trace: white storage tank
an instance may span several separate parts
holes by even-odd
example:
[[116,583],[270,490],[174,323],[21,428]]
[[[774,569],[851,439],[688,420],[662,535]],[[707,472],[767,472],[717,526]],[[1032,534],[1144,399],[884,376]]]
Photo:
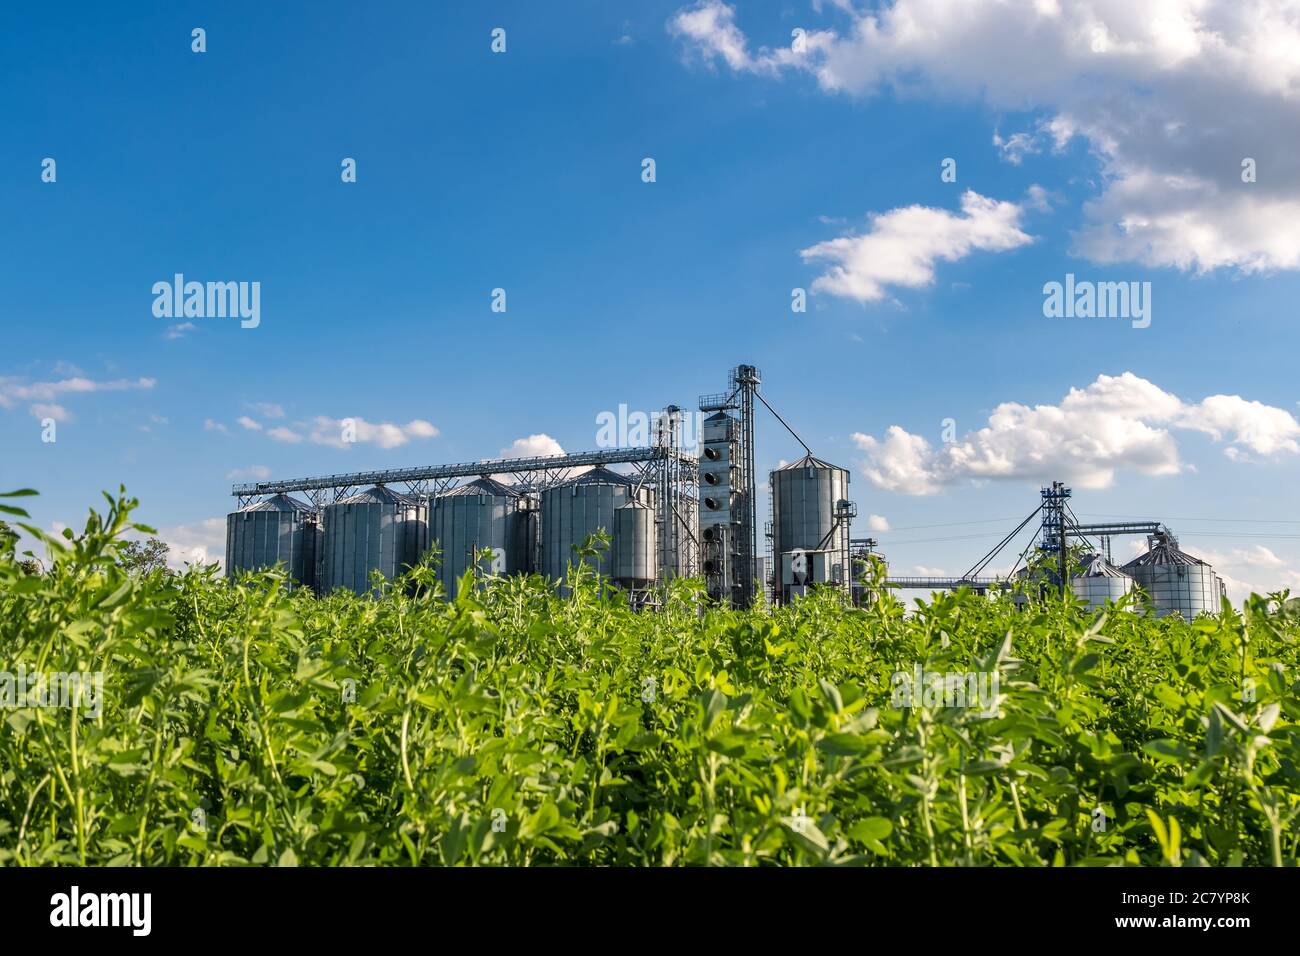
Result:
[[621,587],[632,589],[643,589],[651,587],[655,583],[657,566],[657,539],[654,509],[642,501],[630,499],[614,512],[613,549],[614,557],[612,573],[615,582]]
[[1086,603],[1088,610],[1093,611],[1103,608],[1110,602],[1117,602],[1130,593],[1134,586],[1134,580],[1122,571],[1116,568],[1101,554],[1092,554],[1087,560],[1085,569],[1072,580],[1071,584],[1074,595]]
[[1177,613],[1187,621],[1203,613],[1218,614],[1223,587],[1221,580],[1209,564],[1179,549],[1176,539],[1165,533],[1148,538],[1149,550],[1123,566],[1122,570],[1129,574],[1150,598],[1157,618]]
[[847,505],[849,474],[847,470],[808,455],[771,473],[773,551],[781,576],[775,595],[782,604],[790,601],[792,581],[786,567],[795,551],[810,555],[816,552],[827,552],[815,562],[808,558],[809,583],[834,583],[848,590],[851,571],[849,564],[849,528],[846,521],[836,518],[843,505]]

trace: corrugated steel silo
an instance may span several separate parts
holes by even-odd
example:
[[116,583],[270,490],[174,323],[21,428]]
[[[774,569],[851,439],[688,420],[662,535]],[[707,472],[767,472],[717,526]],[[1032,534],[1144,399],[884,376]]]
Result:
[[[826,565],[832,575],[837,564],[842,581],[847,580],[849,533],[843,522],[837,527],[836,512],[838,503],[847,500],[849,471],[808,455],[775,471],[770,474],[772,500],[773,556],[777,569],[781,568],[784,555],[794,551],[834,551]],[[784,604],[789,598],[789,587],[781,582],[778,591]]]
[[519,492],[492,478],[483,477],[436,496],[429,525],[429,544],[440,550],[439,576],[449,596],[454,597],[458,580],[475,562],[474,557],[486,550],[494,553],[491,557],[478,557],[477,565],[481,575],[522,573],[529,569],[529,516],[522,508],[522,497]]
[[1156,618],[1176,613],[1188,621],[1203,613],[1218,614],[1220,609],[1221,582],[1210,565],[1200,559],[1180,550],[1175,539],[1165,534],[1149,539],[1149,550],[1123,566],[1122,570],[1129,574],[1151,599]]
[[426,508],[420,502],[379,485],[358,494],[338,501],[324,508],[325,540],[325,558],[321,591],[328,592],[343,586],[361,595],[371,589],[369,577],[372,570],[378,570],[388,579],[396,577],[417,561],[425,546],[427,535]]
[[630,499],[615,510],[612,547],[613,555],[612,578],[621,586],[627,588],[647,588],[653,585],[657,576],[657,532],[654,509],[642,501]]
[[1120,600],[1132,591],[1135,581],[1122,571],[1116,568],[1100,554],[1093,554],[1083,572],[1075,576],[1071,583],[1072,590],[1076,597],[1086,602],[1089,610],[1094,611],[1105,607],[1108,602],[1115,602]]
[[320,533],[318,515],[308,504],[284,494],[279,494],[229,514],[227,520],[226,575],[231,578],[244,571],[254,571],[283,564],[295,582],[307,587],[314,587],[316,562]]
[[[614,512],[633,496],[634,484],[632,480],[603,467],[597,467],[572,480],[541,492],[540,527],[542,559],[541,573],[550,581],[566,581],[568,562],[578,560],[574,547],[581,546],[589,534],[602,530],[612,537],[614,532]],[[612,542],[611,547],[589,563],[600,575],[609,576]]]

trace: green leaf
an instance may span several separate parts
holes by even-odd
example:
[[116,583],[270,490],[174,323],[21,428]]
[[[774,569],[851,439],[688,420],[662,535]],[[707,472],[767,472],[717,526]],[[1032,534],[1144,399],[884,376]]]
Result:
[[1143,745],[1144,752],[1160,760],[1169,761],[1181,761],[1190,756],[1190,750],[1180,742],[1169,739],[1159,739],[1157,740],[1149,741]]

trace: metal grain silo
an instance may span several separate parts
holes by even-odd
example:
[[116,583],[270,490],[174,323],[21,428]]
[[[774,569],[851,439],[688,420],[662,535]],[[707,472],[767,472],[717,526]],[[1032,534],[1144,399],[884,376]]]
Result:
[[[798,551],[806,552],[811,583],[847,583],[849,527],[843,516],[847,498],[849,471],[808,455],[771,473],[773,555],[782,603],[789,600],[793,582],[786,580],[790,553]],[[825,552],[824,557],[813,560],[814,552]]]
[[1154,606],[1155,617],[1162,617],[1176,613],[1188,621],[1203,613],[1218,614],[1220,609],[1221,581],[1207,563],[1179,549],[1176,539],[1164,534],[1148,538],[1150,550],[1123,566],[1122,570],[1129,574],[1146,593]]
[[622,587],[632,589],[644,589],[653,585],[657,575],[657,532],[654,509],[647,503],[630,498],[614,511],[612,578]]
[[[541,573],[550,581],[566,581],[568,562],[577,560],[576,547],[581,546],[588,536],[598,531],[604,531],[612,537],[614,530],[614,512],[633,496],[634,485],[632,480],[603,467],[597,467],[572,480],[541,492],[540,531],[542,543]],[[600,575],[608,576],[611,563],[611,548],[588,562]]]
[[1071,585],[1074,595],[1087,604],[1088,610],[1092,611],[1104,608],[1108,602],[1115,602],[1120,600],[1133,590],[1134,580],[1122,571],[1116,568],[1101,554],[1094,554],[1090,558],[1084,571],[1073,578]]
[[429,543],[440,550],[439,577],[449,595],[454,597],[458,580],[475,562],[475,556],[490,550],[491,557],[477,557],[479,575],[526,573],[529,565],[529,515],[522,509],[523,499],[519,492],[492,478],[483,477],[436,496],[430,518]]
[[227,520],[226,575],[231,578],[244,571],[254,571],[282,564],[297,583],[307,587],[314,587],[316,563],[320,533],[318,515],[308,504],[284,494],[279,494],[229,514]]
[[388,579],[396,577],[417,561],[425,546],[427,534],[426,508],[417,501],[380,486],[376,486],[359,494],[340,500],[324,508],[325,540],[324,580],[319,590],[327,592],[343,587],[362,595],[370,590],[370,572],[377,569]]

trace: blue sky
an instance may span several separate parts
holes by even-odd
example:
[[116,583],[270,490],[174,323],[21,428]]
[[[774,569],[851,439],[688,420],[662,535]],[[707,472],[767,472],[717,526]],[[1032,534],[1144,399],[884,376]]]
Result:
[[[1146,23],[1123,4],[1016,3],[974,21],[937,1],[710,3],[155,4],[8,7],[0,16],[0,192],[7,228],[0,230],[0,486],[39,488],[38,523],[79,525],[101,491],[124,483],[175,548],[219,550],[231,481],[490,458],[509,448],[589,450],[601,411],[692,405],[741,361],[761,367],[765,392],[820,456],[851,468],[861,535],[874,514],[891,528],[876,535],[900,572],[964,570],[1037,503],[1037,487],[1056,475],[1074,484],[1077,514],[1160,518],[1242,587],[1300,586],[1300,407],[1295,375],[1300,256],[1294,147],[1297,100],[1260,79],[1300,67],[1242,30],[1230,7],[1202,6],[1199,22]],[[245,330],[232,318],[155,318],[151,286],[178,273],[195,280],[260,282],[260,325]],[[1097,281],[1151,282],[1151,321],[1044,317],[1043,286],[1068,274]],[[760,467],[797,457],[797,445],[770,419],[759,430]],[[1230,71],[1186,50],[1212,36],[1233,54]],[[349,416],[377,427],[341,446],[334,423]],[[1240,184],[1237,154],[1258,160],[1259,181]],[[849,251],[837,283],[824,242]],[[924,41],[901,28],[904,13],[931,25]],[[808,289],[808,312],[791,312],[791,289]],[[342,158],[357,160],[357,183],[340,182]],[[192,28],[206,29],[207,52],[191,52]],[[41,420],[57,418],[57,441],[43,443]],[[490,51],[493,28],[506,29],[506,53]],[[41,182],[43,158],[56,159],[57,182]],[[957,160],[957,182],[941,181],[943,159]],[[790,51],[794,28],[809,31],[803,53]],[[489,308],[496,287],[507,290],[506,313]],[[656,182],[642,182],[642,158],[655,159]]]

